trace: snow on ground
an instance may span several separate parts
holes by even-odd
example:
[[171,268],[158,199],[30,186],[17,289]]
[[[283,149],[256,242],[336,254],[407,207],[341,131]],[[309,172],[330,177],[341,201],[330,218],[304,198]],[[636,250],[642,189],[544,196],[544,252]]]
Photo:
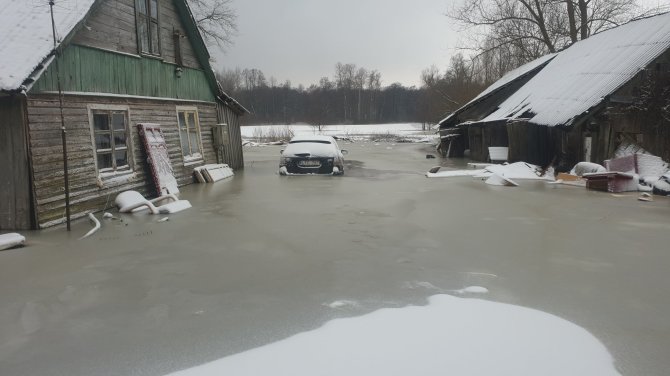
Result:
[[339,300],[329,303],[324,303],[323,305],[328,307],[330,308],[337,309],[349,307],[358,307],[359,305],[356,301],[346,300]]
[[301,125],[267,125],[241,126],[242,139],[253,139],[260,135],[266,135],[272,132],[276,134],[281,133],[286,133],[289,129],[294,136],[307,136],[319,134],[351,139],[355,140],[360,139],[367,139],[382,138],[390,136],[397,136],[409,139],[415,142],[431,142],[436,136],[428,124],[423,131],[421,123],[401,123],[399,124],[381,124],[347,125],[326,125],[319,127],[305,124]]
[[435,295],[429,299],[429,305],[382,309],[359,317],[334,320],[315,330],[299,334],[280,341],[173,374],[173,376],[226,375],[232,376],[257,375],[466,375],[590,375],[618,375],[611,356],[603,345],[586,330],[558,317],[532,309],[476,299],[467,299],[446,295]]
[[455,291],[456,293],[463,294],[469,293],[470,294],[485,294],[489,292],[490,291],[486,288],[481,286],[470,286],[462,289],[456,290]]

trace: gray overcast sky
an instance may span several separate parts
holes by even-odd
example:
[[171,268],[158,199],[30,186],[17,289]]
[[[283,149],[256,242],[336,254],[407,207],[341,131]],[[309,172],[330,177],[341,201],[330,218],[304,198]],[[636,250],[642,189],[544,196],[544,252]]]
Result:
[[[224,54],[212,48],[212,55],[216,60],[213,68],[257,68],[263,71],[268,79],[273,75],[279,83],[290,80],[293,86],[315,84],[323,75],[332,78],[336,62],[351,63],[370,69],[376,69],[381,72],[383,85],[399,82],[406,86],[419,85],[421,71],[434,64],[442,70],[447,67],[459,40],[458,29],[444,14],[457,0],[309,0],[234,0],[233,7],[237,10],[239,34],[234,40],[235,44]],[[640,4],[646,7],[669,4],[670,0],[639,0]]]
[[234,39],[235,43],[224,55],[212,49],[212,55],[216,58],[215,69],[240,67],[261,69],[267,77],[274,76],[280,83],[289,79],[294,86],[315,83],[323,76],[332,78],[336,62],[351,63],[370,69],[376,69],[381,72],[383,85],[399,82],[407,86],[419,84],[420,71],[434,64],[442,69],[447,66],[457,40],[454,29],[449,27],[450,21],[444,14],[452,2],[448,0],[321,0],[235,0],[233,4],[238,16],[239,35]]

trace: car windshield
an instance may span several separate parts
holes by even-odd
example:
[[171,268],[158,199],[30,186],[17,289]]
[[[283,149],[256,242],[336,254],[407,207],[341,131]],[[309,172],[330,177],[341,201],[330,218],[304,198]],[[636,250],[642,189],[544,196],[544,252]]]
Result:
[[314,143],[327,144],[331,144],[331,142],[326,140],[296,140],[294,141],[290,141],[289,144],[304,143]]

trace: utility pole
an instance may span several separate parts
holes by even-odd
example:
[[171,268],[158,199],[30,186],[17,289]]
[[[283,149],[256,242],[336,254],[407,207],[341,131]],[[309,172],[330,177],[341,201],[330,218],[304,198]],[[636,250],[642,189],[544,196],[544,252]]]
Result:
[[49,0],[50,9],[51,15],[52,31],[54,47],[53,51],[54,57],[54,62],[56,71],[57,85],[60,109],[61,129],[61,136],[63,155],[64,188],[65,196],[66,220],[67,226],[67,230],[71,231],[70,200],[69,184],[68,161],[67,145],[66,141],[67,139],[63,109],[63,95],[61,86],[59,65],[56,30],[53,9],[55,1],[53,0]]

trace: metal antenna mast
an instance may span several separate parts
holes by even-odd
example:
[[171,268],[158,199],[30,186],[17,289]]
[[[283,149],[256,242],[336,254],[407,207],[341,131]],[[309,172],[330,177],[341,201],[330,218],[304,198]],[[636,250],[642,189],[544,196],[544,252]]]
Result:
[[61,129],[61,135],[63,154],[64,187],[65,195],[66,218],[67,226],[67,230],[71,231],[70,201],[69,183],[68,160],[67,146],[66,139],[66,132],[63,109],[63,95],[61,86],[59,64],[56,31],[53,8],[55,1],[53,0],[49,0],[54,48],[53,50],[56,73],[59,102],[60,107]]

